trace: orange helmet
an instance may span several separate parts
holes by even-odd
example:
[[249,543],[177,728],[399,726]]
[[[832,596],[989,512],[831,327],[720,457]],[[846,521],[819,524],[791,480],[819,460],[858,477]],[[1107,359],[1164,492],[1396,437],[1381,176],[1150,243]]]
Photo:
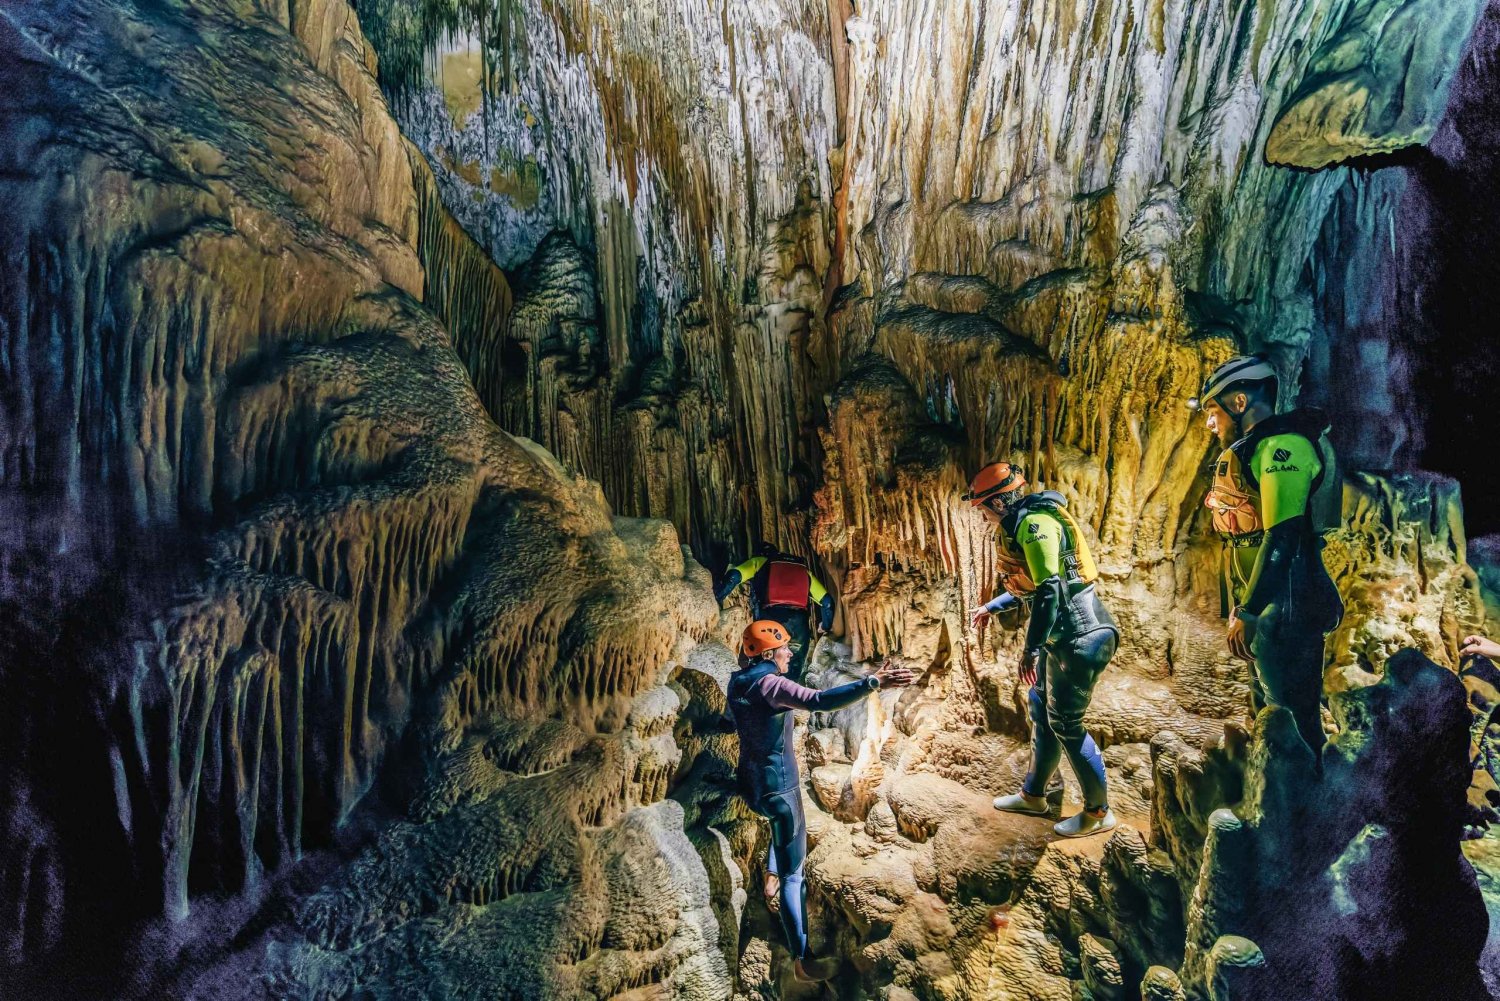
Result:
[[746,657],[754,657],[790,644],[790,636],[785,626],[773,620],[758,620],[750,624],[743,633],[741,651]]
[[1027,486],[1020,467],[1001,461],[984,466],[974,477],[970,484],[969,492],[963,496],[973,507],[993,499],[1008,499],[1006,495],[1012,494]]

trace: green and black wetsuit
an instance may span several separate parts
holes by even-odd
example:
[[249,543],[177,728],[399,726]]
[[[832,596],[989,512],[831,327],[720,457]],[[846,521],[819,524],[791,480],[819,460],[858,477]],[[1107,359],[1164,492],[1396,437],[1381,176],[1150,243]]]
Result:
[[1229,602],[1239,615],[1254,622],[1252,694],[1257,711],[1267,705],[1288,708],[1296,719],[1299,732],[1316,757],[1325,740],[1320,713],[1325,636],[1342,618],[1342,601],[1322,562],[1323,532],[1337,526],[1341,512],[1342,484],[1323,413],[1311,409],[1272,416],[1259,422],[1220,456],[1215,468],[1214,485],[1207,502],[1225,544],[1224,581]]
[[1083,724],[1093,689],[1118,645],[1118,629],[1096,594],[1097,571],[1086,543],[1058,493],[1048,491],[1027,496],[1011,506],[1001,524],[1001,545],[1012,562],[1024,563],[1026,583],[1034,582],[1026,641],[1027,649],[1041,654],[1036,683],[1027,694],[1032,727],[1033,762],[1022,788],[1029,795],[1042,797],[1065,752],[1081,785],[1088,809],[1107,807],[1107,781],[1101,752]]
[[808,568],[805,561],[789,554],[776,552],[753,557],[730,569],[715,592],[720,605],[744,582],[749,580],[752,614],[754,618],[775,620],[786,627],[790,635],[793,657],[787,676],[799,683],[804,680],[805,662],[810,646],[809,608],[816,607],[820,626],[826,632],[832,627],[834,608],[832,595]]

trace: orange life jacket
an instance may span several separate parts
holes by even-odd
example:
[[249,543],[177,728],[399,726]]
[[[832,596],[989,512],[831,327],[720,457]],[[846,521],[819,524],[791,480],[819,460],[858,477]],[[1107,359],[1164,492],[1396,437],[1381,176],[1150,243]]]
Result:
[[1229,545],[1237,547],[1258,545],[1262,540],[1264,531],[1258,486],[1245,476],[1239,455],[1233,448],[1225,448],[1215,464],[1212,485],[1203,503],[1210,510],[1213,527]]
[[1002,544],[997,549],[996,562],[1001,585],[1004,590],[1017,597],[1027,597],[1036,590],[1036,584],[1030,578],[1025,560],[1010,552],[1006,545]]

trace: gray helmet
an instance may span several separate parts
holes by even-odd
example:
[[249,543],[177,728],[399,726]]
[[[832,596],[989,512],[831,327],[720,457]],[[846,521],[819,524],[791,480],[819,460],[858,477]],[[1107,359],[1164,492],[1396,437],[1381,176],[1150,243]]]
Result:
[[1201,410],[1206,401],[1215,400],[1233,385],[1243,382],[1258,382],[1277,378],[1277,373],[1267,360],[1257,355],[1235,357],[1218,366],[1210,375],[1197,396],[1187,401],[1188,409]]

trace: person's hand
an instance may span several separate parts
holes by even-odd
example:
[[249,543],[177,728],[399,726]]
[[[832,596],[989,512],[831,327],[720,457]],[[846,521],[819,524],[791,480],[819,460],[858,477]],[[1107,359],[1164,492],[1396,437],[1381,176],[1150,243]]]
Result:
[[1253,663],[1255,658],[1251,648],[1254,638],[1254,625],[1249,619],[1241,617],[1241,613],[1236,609],[1231,615],[1227,637],[1227,646],[1233,657]]
[[896,688],[905,687],[913,683],[915,677],[912,671],[906,668],[893,665],[888,659],[874,675],[879,683],[880,688]]
[[971,617],[971,627],[977,629],[981,629],[990,617],[991,613],[985,607],[980,607],[974,611]]
[[1494,661],[1500,661],[1500,643],[1479,635],[1470,635],[1463,638],[1459,653],[1460,657],[1481,656]]
[[1025,650],[1022,654],[1019,666],[1019,676],[1022,683],[1028,687],[1034,687],[1037,682],[1038,663],[1041,655],[1039,651]]

